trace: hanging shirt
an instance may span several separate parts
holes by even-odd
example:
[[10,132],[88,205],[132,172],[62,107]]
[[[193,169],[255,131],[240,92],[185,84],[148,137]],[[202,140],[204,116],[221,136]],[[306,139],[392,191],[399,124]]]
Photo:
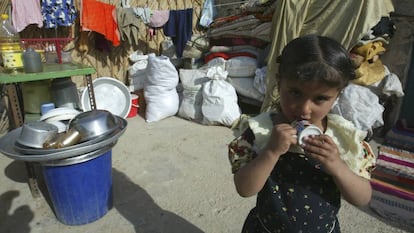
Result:
[[42,6],[41,10],[45,24],[45,28],[56,28],[59,26],[71,26],[76,18],[76,11],[74,5],[73,0],[42,0]]
[[187,41],[191,39],[192,33],[192,25],[193,9],[191,8],[181,10],[170,10],[169,18],[167,23],[163,26],[163,30],[165,35],[171,37],[174,44],[176,48],[176,53],[177,57],[181,58]]
[[37,24],[38,27],[41,28],[43,27],[43,20],[40,7],[40,2],[37,0],[15,0],[13,1],[12,2],[12,21],[15,28],[18,32],[19,32],[25,29],[28,25],[33,24]]

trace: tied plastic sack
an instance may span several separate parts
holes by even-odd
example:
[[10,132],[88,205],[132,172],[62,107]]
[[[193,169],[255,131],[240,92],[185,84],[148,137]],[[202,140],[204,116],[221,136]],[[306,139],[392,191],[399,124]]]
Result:
[[179,96],[176,89],[178,82],[178,73],[168,57],[164,56],[155,56],[155,54],[149,54],[147,68],[146,72],[147,76],[144,87],[144,93],[146,104],[146,122],[155,122],[176,114],[179,107]]
[[204,117],[203,122],[205,124],[220,124],[231,127],[235,121],[239,119],[241,112],[237,102],[237,96],[236,92],[234,88],[231,84],[226,81],[228,73],[220,67],[210,67],[207,72],[207,76],[210,80],[203,85],[202,92],[203,99],[202,108],[202,112]]
[[202,90],[202,85],[206,82],[210,80],[207,76],[207,70],[201,69],[179,69],[179,76],[181,83],[183,87],[182,98],[179,109],[178,114],[182,118],[202,123],[203,117],[201,106],[203,101]]

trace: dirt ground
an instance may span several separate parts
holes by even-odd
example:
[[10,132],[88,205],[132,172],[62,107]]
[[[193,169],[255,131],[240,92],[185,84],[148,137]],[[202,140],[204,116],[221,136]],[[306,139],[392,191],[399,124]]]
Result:
[[[142,117],[138,116],[133,118],[128,118],[128,127],[112,150],[112,172],[114,201],[113,208],[99,220],[88,224],[77,226],[64,225],[57,220],[47,199],[47,192],[41,177],[41,166],[37,165],[41,190],[43,194],[41,198],[33,199],[26,181],[26,175],[23,162],[13,160],[5,156],[0,155],[0,169],[3,173],[0,177],[0,233],[47,233],[52,232],[67,233],[77,232],[98,233],[167,233],[171,232],[184,233],[239,233],[245,217],[254,204],[255,198],[241,198],[235,191],[227,155],[227,143],[237,134],[230,129],[220,126],[205,126],[176,117],[171,117],[158,122],[146,123]],[[396,224],[386,222],[368,210],[355,209],[344,201],[339,217],[343,232],[386,233],[397,233],[410,232],[408,229],[404,230]]]

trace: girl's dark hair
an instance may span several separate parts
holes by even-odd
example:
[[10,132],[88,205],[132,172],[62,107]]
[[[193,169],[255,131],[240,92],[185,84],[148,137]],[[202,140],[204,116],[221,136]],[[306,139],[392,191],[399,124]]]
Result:
[[341,91],[349,82],[349,81],[355,78],[355,69],[350,60],[348,51],[339,43],[336,41],[327,37],[314,35],[307,35],[295,39],[288,43],[283,50],[281,55],[278,59],[279,64],[279,79],[296,79],[306,81],[321,81],[331,87],[338,87]]

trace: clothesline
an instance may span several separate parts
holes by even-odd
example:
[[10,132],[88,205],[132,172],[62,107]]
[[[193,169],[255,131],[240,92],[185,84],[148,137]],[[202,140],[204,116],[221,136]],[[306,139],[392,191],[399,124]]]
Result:
[[220,6],[235,5],[240,4],[240,5],[244,3],[246,3],[246,1],[240,1],[236,2],[227,3],[217,4],[213,5],[217,7]]

